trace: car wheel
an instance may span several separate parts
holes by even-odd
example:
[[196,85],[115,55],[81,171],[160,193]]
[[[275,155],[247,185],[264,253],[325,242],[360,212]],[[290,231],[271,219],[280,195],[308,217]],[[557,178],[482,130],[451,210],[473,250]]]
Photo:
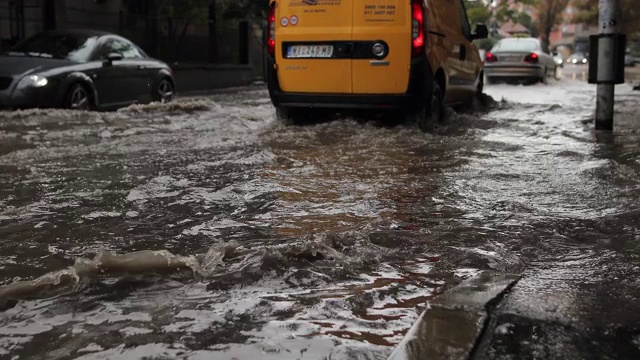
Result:
[[441,88],[438,82],[434,82],[432,92],[430,97],[422,108],[415,113],[415,121],[420,129],[424,132],[433,132],[437,123],[441,123],[444,122],[445,110],[443,100],[443,96]]
[[68,91],[65,97],[64,107],[69,109],[78,110],[91,110],[92,106],[91,98],[89,92],[85,86],[78,83],[71,86]]
[[541,83],[546,85],[548,83],[547,78],[547,73],[548,69],[545,67],[543,70],[543,74],[540,80]]
[[163,103],[167,103],[172,101],[174,97],[175,93],[175,88],[172,82],[168,78],[163,78],[158,84],[155,91],[154,96],[154,101]]

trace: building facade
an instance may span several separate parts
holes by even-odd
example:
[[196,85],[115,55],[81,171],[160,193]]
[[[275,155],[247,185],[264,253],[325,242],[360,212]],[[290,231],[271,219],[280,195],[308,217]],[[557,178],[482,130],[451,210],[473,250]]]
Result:
[[89,28],[115,32],[119,31],[122,14],[123,4],[122,0],[115,1],[111,0],[0,0],[0,49],[5,49],[20,40],[44,30],[72,28]]
[[4,51],[17,42],[44,30],[58,29],[87,28],[115,33],[125,36],[139,45],[150,55],[172,63],[240,63],[247,52],[243,46],[249,46],[251,50],[251,61],[258,69],[263,67],[258,61],[261,55],[262,41],[260,31],[252,33],[247,45],[243,43],[238,21],[225,21],[220,13],[213,11],[216,31],[212,32],[209,19],[212,13],[206,7],[179,16],[185,18],[175,18],[158,8],[160,1],[156,0],[0,0],[0,51]]

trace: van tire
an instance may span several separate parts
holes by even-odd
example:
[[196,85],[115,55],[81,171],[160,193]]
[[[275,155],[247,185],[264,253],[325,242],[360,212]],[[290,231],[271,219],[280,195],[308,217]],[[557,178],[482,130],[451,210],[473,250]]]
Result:
[[424,132],[432,132],[435,130],[436,124],[444,122],[445,116],[445,110],[443,100],[443,96],[441,88],[438,82],[434,82],[433,85],[431,95],[425,103],[425,106],[418,110],[415,115],[415,121],[420,129]]
[[286,126],[290,126],[304,124],[308,119],[310,114],[309,109],[303,108],[295,108],[280,106],[276,106],[276,117],[277,121]]
[[476,90],[476,97],[481,103],[484,98],[484,92],[485,78],[483,74],[482,74],[479,76],[478,83]]
[[292,113],[291,109],[288,107],[280,106],[276,106],[276,120],[281,123],[285,125],[291,125],[293,124]]

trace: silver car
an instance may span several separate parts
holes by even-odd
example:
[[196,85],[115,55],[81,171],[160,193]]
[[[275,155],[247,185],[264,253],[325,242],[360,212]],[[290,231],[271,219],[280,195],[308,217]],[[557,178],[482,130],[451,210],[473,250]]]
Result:
[[533,38],[505,38],[498,41],[491,50],[485,57],[485,73],[487,78],[487,82],[494,82],[498,79],[529,80],[534,80],[546,83],[549,76],[555,76],[556,72],[557,64],[551,55],[546,51],[544,51],[540,40]]
[[626,52],[624,62],[626,67],[627,66],[634,67],[636,63],[636,59],[630,52]]

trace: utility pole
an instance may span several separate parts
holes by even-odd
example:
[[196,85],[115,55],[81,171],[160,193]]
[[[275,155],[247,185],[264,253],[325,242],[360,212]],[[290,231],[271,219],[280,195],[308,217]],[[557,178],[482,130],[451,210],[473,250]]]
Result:
[[616,30],[618,22],[618,0],[599,0],[599,20],[600,34],[598,43],[597,66],[597,74],[598,82],[597,89],[596,120],[595,122],[596,130],[613,130],[614,103],[616,71],[617,43]]

